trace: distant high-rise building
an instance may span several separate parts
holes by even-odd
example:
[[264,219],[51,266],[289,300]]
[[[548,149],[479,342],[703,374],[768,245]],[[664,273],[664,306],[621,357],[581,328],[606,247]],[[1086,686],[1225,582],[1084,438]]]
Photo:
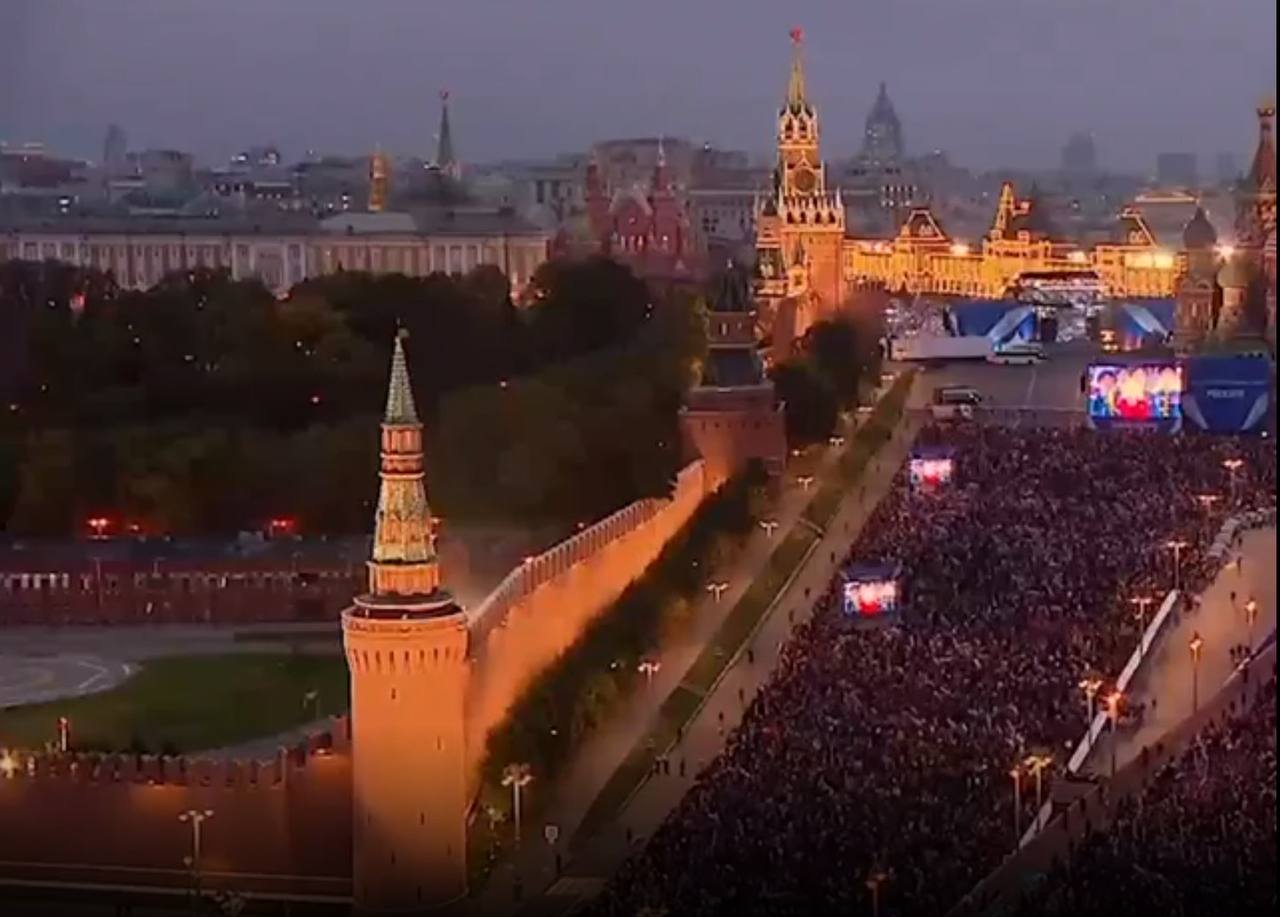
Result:
[[1231,152],[1219,152],[1215,158],[1215,177],[1220,184],[1232,184],[1240,177],[1240,170],[1236,155]]
[[901,160],[905,154],[902,126],[887,92],[887,84],[881,81],[876,99],[865,121],[864,136],[860,156],[864,160],[871,163],[895,163]]
[[1156,166],[1156,181],[1162,186],[1173,186],[1185,188],[1195,188],[1198,184],[1198,162],[1195,154],[1186,152],[1166,152],[1157,155]]
[[1064,146],[1061,153],[1061,168],[1063,172],[1074,175],[1088,175],[1096,173],[1098,168],[1096,147],[1093,134],[1081,131],[1073,134]]
[[116,177],[128,171],[128,152],[127,137],[123,129],[119,125],[112,123],[108,128],[104,143],[102,164],[108,176]]

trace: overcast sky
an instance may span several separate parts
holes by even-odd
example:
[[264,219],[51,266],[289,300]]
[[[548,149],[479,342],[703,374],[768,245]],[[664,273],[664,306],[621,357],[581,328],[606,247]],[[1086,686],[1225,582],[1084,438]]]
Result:
[[1093,130],[1104,166],[1148,170],[1157,151],[1234,152],[1245,162],[1255,135],[1254,106],[1276,83],[1276,0],[0,0],[0,139],[45,141],[58,150],[98,159],[107,123],[124,125],[132,147],[166,146],[190,149],[210,163],[252,143],[275,142],[290,159],[310,148],[351,153],[381,146],[404,154],[429,150],[438,118],[438,90],[450,88],[456,147],[464,161],[541,155],[584,148],[595,139],[665,133],[763,153],[769,146],[787,72],[791,26],[805,29],[810,91],[819,108],[827,158],[853,153],[879,80],[887,81],[912,153],[944,147],[956,162],[976,167],[1052,165],[1071,131]]

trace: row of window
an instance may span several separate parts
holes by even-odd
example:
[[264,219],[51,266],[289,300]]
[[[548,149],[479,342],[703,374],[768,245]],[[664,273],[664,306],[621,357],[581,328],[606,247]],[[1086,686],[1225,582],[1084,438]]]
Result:
[[308,276],[346,269],[425,276],[436,271],[461,275],[485,263],[508,272],[514,286],[522,286],[545,257],[539,246],[519,245],[505,250],[497,245],[483,244],[372,246],[368,245],[304,246],[299,242],[262,248],[242,243],[231,244],[125,244],[22,241],[0,245],[0,261],[17,256],[27,260],[56,260],[113,272],[121,286],[136,288],[152,286],[172,270],[196,268],[231,269],[235,279],[258,278],[271,289],[284,289]]
[[[115,591],[131,579],[135,589],[151,588],[155,589],[170,588],[176,585],[184,591],[201,584],[209,588],[246,585],[258,588],[285,588],[318,580],[349,579],[350,575],[337,571],[321,571],[302,574],[291,572],[238,573],[228,574],[192,573],[170,573],[160,574],[134,573],[132,577],[112,573],[101,576],[101,582],[107,591]],[[68,590],[74,588],[87,592],[96,589],[99,576],[91,573],[0,573],[0,589],[11,592],[33,590]]]

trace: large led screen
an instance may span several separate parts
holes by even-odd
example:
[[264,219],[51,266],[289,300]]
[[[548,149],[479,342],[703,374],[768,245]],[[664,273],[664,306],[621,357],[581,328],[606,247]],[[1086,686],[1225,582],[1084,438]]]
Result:
[[1173,363],[1152,363],[1131,365],[1097,364],[1088,367],[1087,382],[1088,415],[1095,420],[1118,422],[1149,423],[1180,420],[1182,415],[1183,370],[1181,366]]

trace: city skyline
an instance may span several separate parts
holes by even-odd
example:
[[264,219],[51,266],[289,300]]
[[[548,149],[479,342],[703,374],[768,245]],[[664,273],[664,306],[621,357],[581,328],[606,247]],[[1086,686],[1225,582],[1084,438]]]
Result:
[[[879,81],[887,81],[912,154],[944,148],[956,163],[976,168],[1053,167],[1067,138],[1078,129],[1094,133],[1102,169],[1150,172],[1157,152],[1190,151],[1207,165],[1218,151],[1247,148],[1253,128],[1251,109],[1275,84],[1275,8],[1258,1],[1135,0],[1119,8],[1093,0],[1059,4],[972,0],[962,8],[921,0],[880,9],[813,3],[785,9],[753,0],[734,8],[678,9],[673,3],[603,10],[574,0],[557,0],[555,10],[497,1],[431,8],[387,2],[359,19],[346,3],[298,3],[229,4],[172,15],[172,4],[133,2],[126,31],[118,11],[70,0],[53,6],[18,1],[0,43],[0,137],[11,142],[41,140],[60,151],[97,160],[108,122],[125,126],[133,148],[177,146],[212,164],[253,143],[277,143],[291,160],[309,150],[362,153],[376,145],[400,153],[429,153],[438,116],[438,90],[449,87],[460,157],[471,162],[551,156],[611,136],[671,134],[763,154],[770,144],[772,110],[779,103],[789,52],[786,31],[797,23],[805,29],[810,88],[822,119],[824,156],[835,159],[855,153]],[[1230,53],[1233,67],[1202,66]]]

